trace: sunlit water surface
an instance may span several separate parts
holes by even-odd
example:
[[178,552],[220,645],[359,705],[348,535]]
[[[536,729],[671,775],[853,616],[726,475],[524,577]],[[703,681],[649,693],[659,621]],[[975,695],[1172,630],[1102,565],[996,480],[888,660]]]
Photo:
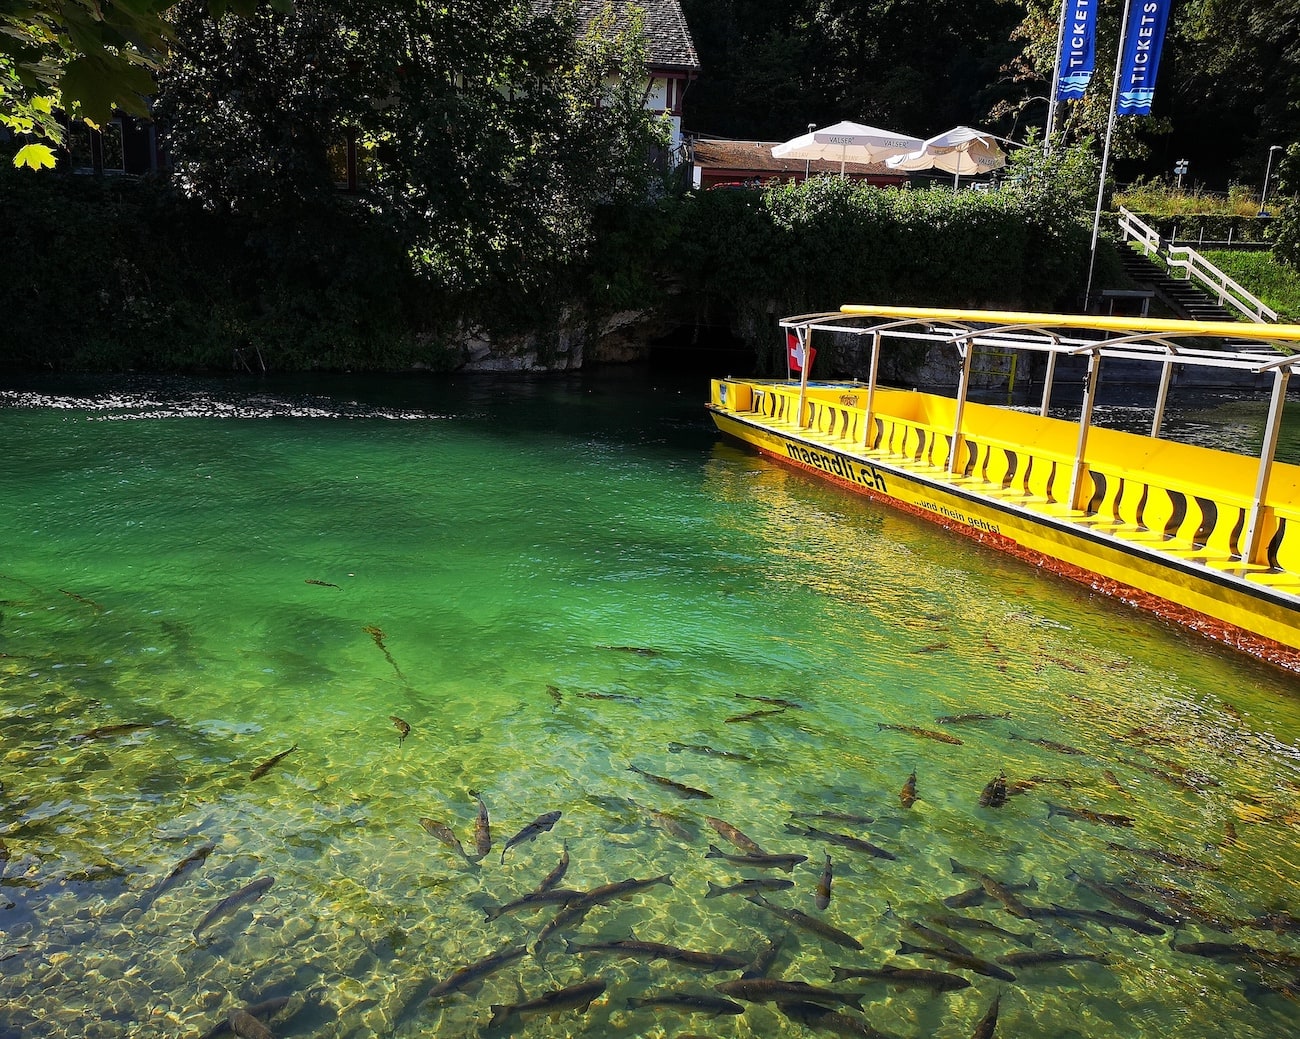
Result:
[[[703,413],[704,381],[660,384],[642,374],[528,380],[117,383],[18,387],[0,393],[0,509],[0,1037],[200,1036],[225,1023],[232,1009],[287,998],[268,1020],[275,1036],[795,1036],[822,1033],[969,1037],[997,998],[999,1036],[1272,1037],[1297,1034],[1300,713],[1296,679],[915,520],[822,485],[719,440]],[[800,980],[861,1001],[828,1012],[743,999],[726,1015],[638,1002],[662,994],[709,993],[742,973],[579,946],[633,938],[704,952],[753,957],[784,936],[767,977]],[[538,941],[557,907],[489,913],[540,886],[568,851],[561,887],[585,892],[626,879],[671,879],[595,905]],[[937,947],[915,924],[942,930],[979,960],[1058,948],[1094,959],[1001,967],[1013,980],[906,947]],[[833,982],[833,967],[943,970],[970,983],[946,994],[858,979]],[[724,887],[759,876],[794,881],[760,897],[852,935],[858,951]],[[720,859],[745,853],[707,820],[729,823],[767,852],[808,856],[788,873]],[[521,945],[527,951],[448,996],[427,995],[460,968]],[[529,1001],[596,978],[605,984],[586,1009],[527,1008]],[[507,840],[544,813],[561,812],[552,827],[502,853]],[[984,787],[1004,770],[1011,795],[1003,807],[980,807]],[[1170,927],[1102,896],[1119,890],[1179,924]],[[476,855],[477,795],[489,814],[491,851]],[[258,878],[274,879],[209,921],[208,911]],[[466,854],[442,842],[421,820],[451,828]],[[816,908],[827,855],[833,871],[828,906]],[[976,888],[983,900],[955,910],[944,903]],[[1009,716],[954,724],[938,718],[969,713]],[[1265,406],[1255,404],[1244,421],[1257,436]],[[1186,420],[1219,429],[1209,405]],[[946,913],[1002,930],[958,929]],[[899,792],[914,771],[916,800],[907,808]]]

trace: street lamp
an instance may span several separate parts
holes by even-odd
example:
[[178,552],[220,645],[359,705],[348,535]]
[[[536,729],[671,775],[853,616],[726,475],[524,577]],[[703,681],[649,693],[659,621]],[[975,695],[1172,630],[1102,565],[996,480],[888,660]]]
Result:
[[1274,153],[1284,150],[1278,145],[1272,145],[1269,150],[1267,166],[1261,196],[1260,208],[1257,217],[1266,217],[1265,204]]
[[[805,182],[809,179],[810,173],[810,158],[806,159]],[[807,126],[808,133],[811,134],[816,130],[816,123],[808,123]]]

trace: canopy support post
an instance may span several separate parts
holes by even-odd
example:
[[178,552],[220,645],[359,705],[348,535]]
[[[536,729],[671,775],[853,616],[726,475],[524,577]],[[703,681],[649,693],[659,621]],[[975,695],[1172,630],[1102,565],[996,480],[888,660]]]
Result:
[[871,436],[870,431],[874,406],[874,399],[877,382],[879,357],[882,338],[882,331],[878,328],[873,331],[872,338],[871,359],[866,402],[865,406],[862,442],[862,447],[865,451],[870,448]]
[[1048,417],[1058,353],[1053,350],[1048,356],[1040,414],[1040,417]]
[[1068,498],[1068,508],[1073,511],[1082,509],[1079,498],[1082,487],[1082,478],[1086,468],[1085,457],[1100,367],[1100,356],[1095,350],[1089,352],[1089,362],[1086,377],[1076,450]]
[[811,366],[809,362],[809,345],[811,333],[810,327],[805,325],[799,328],[797,332],[802,357],[800,389],[795,427],[801,430],[804,426],[804,413],[809,370]]
[[1172,359],[1168,359],[1163,363],[1157,399],[1150,434],[1150,438],[1158,438],[1162,424],[1166,404],[1173,371],[1173,364]]
[[958,391],[954,429],[945,472],[951,475],[955,472],[956,462],[961,443],[961,434],[965,404],[969,388],[970,372],[973,354],[973,344],[970,336],[957,340],[957,347],[962,360],[962,366]]
[[1290,367],[1279,367],[1274,370],[1274,383],[1268,419],[1265,429],[1253,501],[1242,554],[1243,561],[1248,564],[1254,562],[1262,532],[1262,522],[1280,430],[1282,414],[1290,372]]

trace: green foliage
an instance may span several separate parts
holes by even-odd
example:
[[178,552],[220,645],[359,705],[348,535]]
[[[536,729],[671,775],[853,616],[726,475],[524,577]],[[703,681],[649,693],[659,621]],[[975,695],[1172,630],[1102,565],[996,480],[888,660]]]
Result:
[[1135,213],[1164,217],[1210,216],[1255,218],[1259,209],[1259,195],[1240,185],[1232,185],[1226,194],[1207,191],[1199,187],[1183,190],[1159,178],[1139,178],[1127,186],[1116,190],[1113,197],[1115,205],[1121,205]]
[[251,220],[214,216],[159,184],[125,178],[35,177],[0,168],[0,246],[6,255],[27,257],[26,263],[12,265],[0,285],[0,307],[6,315],[4,365],[20,368],[82,368],[227,369],[233,367],[292,369],[395,366],[442,363],[436,346],[437,314],[428,314],[429,289],[405,274],[404,258],[387,237],[345,213],[299,229],[315,248],[276,249],[274,243],[248,244],[266,231]]
[[1281,262],[1271,253],[1266,251],[1220,250],[1207,250],[1204,254],[1207,259],[1277,312],[1281,321],[1291,323],[1300,322],[1300,270]]
[[1068,201],[1038,187],[992,193],[879,189],[835,178],[819,178],[766,191],[709,191],[686,199],[681,246],[676,255],[679,276],[717,310],[734,309],[762,341],[759,349],[775,356],[779,345],[770,336],[771,314],[828,311],[850,302],[1017,309],[1073,306],[1087,266],[1089,231],[1078,222]]
[[1289,146],[1282,160],[1279,173],[1279,189],[1273,203],[1279,207],[1279,212],[1270,231],[1276,257],[1293,269],[1300,270],[1300,141]]
[[[13,165],[35,168],[52,165],[53,148],[63,143],[63,127],[56,115],[59,111],[101,126],[118,110],[141,117],[149,116],[148,98],[156,91],[153,77],[173,38],[167,15],[175,0],[25,0],[0,11],[0,124],[17,134],[36,138],[19,150]],[[254,0],[211,0],[214,11],[234,7],[250,13]],[[288,8],[293,0],[270,0],[277,6]]]

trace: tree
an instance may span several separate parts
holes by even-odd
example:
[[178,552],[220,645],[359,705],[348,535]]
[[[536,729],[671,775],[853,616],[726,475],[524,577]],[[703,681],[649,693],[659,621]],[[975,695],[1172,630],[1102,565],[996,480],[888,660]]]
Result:
[[[211,209],[280,228],[276,248],[294,249],[301,214],[346,213],[382,226],[405,251],[414,269],[453,291],[539,289],[590,248],[598,207],[643,196],[649,173],[648,156],[659,129],[643,105],[645,51],[640,23],[619,31],[604,23],[583,34],[572,20],[538,15],[529,0],[451,5],[422,0],[303,0],[292,13],[261,9],[251,18],[214,17],[203,0],[184,0],[177,9],[175,54],[160,77],[159,118],[165,118],[178,180],[185,192]],[[368,188],[358,199],[345,199],[334,189],[327,152],[351,139],[367,158]]]
[[[33,138],[16,155],[13,164],[37,169],[55,165],[54,149],[62,144],[64,136],[60,113],[96,125],[106,123],[116,109],[138,116],[149,116],[148,98],[154,93],[153,75],[166,54],[172,34],[166,15],[175,0],[11,0],[0,13],[0,125],[17,135]],[[257,0],[209,0],[214,14],[233,8],[249,14]],[[283,8],[293,0],[271,0]]]

